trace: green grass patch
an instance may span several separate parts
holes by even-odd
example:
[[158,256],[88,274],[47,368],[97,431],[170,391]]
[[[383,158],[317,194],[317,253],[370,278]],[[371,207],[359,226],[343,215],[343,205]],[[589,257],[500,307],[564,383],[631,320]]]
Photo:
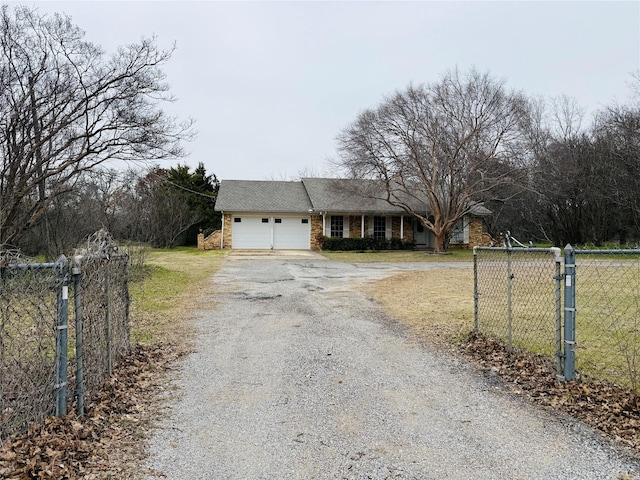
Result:
[[577,369],[594,377],[608,379],[637,390],[640,388],[640,274],[638,263],[621,263],[615,262],[609,265],[598,262],[579,265],[576,281],[576,334],[577,346],[576,355]]
[[188,337],[189,323],[192,312],[200,306],[201,294],[207,281],[218,270],[228,252],[220,251],[203,251],[191,246],[173,249],[150,249],[145,253],[146,259],[144,265],[138,273],[138,279],[130,284],[130,292],[132,300],[132,340],[137,343],[149,345],[169,341],[177,341]]
[[145,266],[145,277],[142,282],[133,282],[131,288],[131,295],[134,302],[137,302],[137,306],[145,311],[163,311],[172,307],[175,300],[189,285],[189,277],[187,273],[170,269],[162,266],[152,264]]

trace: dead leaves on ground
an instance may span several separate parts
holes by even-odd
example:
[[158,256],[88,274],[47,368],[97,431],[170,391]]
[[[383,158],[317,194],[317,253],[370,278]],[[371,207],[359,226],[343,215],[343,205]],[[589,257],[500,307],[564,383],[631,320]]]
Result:
[[0,447],[0,478],[10,480],[49,479],[90,480],[104,478],[132,478],[130,458],[145,456],[139,442],[150,425],[153,414],[153,393],[162,389],[161,380],[162,375],[179,355],[171,346],[159,345],[152,347],[138,346],[117,368],[113,375],[88,407],[86,416],[79,418],[71,413],[63,417],[50,417],[41,425],[31,425],[26,433],[8,438]]
[[471,334],[462,347],[465,353],[473,357],[482,369],[501,377],[512,392],[525,395],[536,403],[560,411],[566,412],[590,426],[609,435],[616,441],[630,448],[636,456],[640,456],[640,396],[634,391],[604,382],[581,379],[574,381],[564,381],[557,378],[555,367],[544,357],[527,352],[515,350],[510,351],[503,342],[479,334]]

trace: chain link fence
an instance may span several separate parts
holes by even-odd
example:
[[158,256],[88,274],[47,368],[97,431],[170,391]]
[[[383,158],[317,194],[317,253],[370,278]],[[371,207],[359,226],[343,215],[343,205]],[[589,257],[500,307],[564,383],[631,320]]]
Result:
[[29,422],[41,421],[55,409],[54,394],[56,379],[56,330],[58,303],[57,292],[61,290],[64,280],[61,272],[62,264],[32,264],[18,263],[19,258],[5,251],[1,258],[0,277],[0,442],[7,433],[25,429]]
[[526,348],[538,353],[552,356],[557,354],[560,347],[559,341],[560,317],[561,313],[559,273],[560,263],[560,249],[510,248],[512,249],[476,247],[474,256],[475,310],[475,329],[493,337],[501,339],[510,347]]
[[0,442],[12,433],[25,430],[31,422],[41,422],[46,416],[65,414],[68,406],[74,402],[79,414],[84,413],[85,403],[95,397],[99,387],[110,375],[115,364],[130,351],[129,326],[128,255],[118,253],[107,233],[99,232],[90,239],[86,248],[69,262],[64,256],[54,263],[35,263],[5,252],[0,255]]
[[80,269],[80,278],[74,282],[74,322],[76,326],[76,347],[75,364],[76,377],[72,378],[73,383],[70,387],[80,404],[78,409],[83,409],[83,403],[92,401],[102,383],[111,376],[114,367],[130,350],[128,274],[128,256],[124,254],[112,253],[108,255],[88,255],[75,260]]
[[576,345],[575,350],[576,368],[581,374],[603,379],[638,390],[640,389],[640,250],[576,250],[575,288],[576,316]]
[[608,381],[640,390],[640,250],[575,250],[567,245],[564,261],[560,249],[512,248],[474,248],[474,270],[475,330],[500,339],[510,347],[518,347],[553,358],[557,366],[558,374],[573,379],[577,370],[580,375]]

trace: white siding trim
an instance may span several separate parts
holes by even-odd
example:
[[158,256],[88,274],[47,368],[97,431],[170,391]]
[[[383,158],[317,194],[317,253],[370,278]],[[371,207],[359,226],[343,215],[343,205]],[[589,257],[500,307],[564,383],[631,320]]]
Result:
[[463,219],[464,231],[464,243],[469,244],[470,238],[470,224],[471,220],[468,216],[464,216]]
[[221,212],[222,225],[221,230],[220,249],[224,249],[224,226],[225,222],[224,211]]

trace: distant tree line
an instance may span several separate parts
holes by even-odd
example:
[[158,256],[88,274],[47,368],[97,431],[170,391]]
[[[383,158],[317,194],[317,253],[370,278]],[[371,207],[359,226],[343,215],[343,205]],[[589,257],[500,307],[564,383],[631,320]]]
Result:
[[53,259],[62,252],[71,252],[97,230],[104,228],[117,240],[123,242],[138,242],[161,248],[195,244],[199,231],[207,233],[220,227],[220,213],[214,210],[219,183],[215,175],[208,175],[201,163],[194,171],[184,164],[166,169],[154,166],[144,169],[120,171],[116,170],[103,170],[83,173],[67,191],[54,199],[45,213],[27,230],[20,236],[19,245],[24,252],[30,254],[44,254]]
[[637,245],[640,240],[640,107],[636,105],[614,105],[597,112],[589,126],[582,129],[583,120],[579,106],[566,98],[562,98],[554,104],[546,123],[539,107],[532,103],[533,122],[529,126],[529,162],[522,168],[524,174],[519,176],[519,183],[510,186],[510,195],[501,195],[507,200],[499,200],[497,196],[485,203],[494,213],[490,223],[491,233],[495,236],[508,229],[520,239],[546,242],[561,246],[570,243],[574,245],[616,243],[623,245]]

